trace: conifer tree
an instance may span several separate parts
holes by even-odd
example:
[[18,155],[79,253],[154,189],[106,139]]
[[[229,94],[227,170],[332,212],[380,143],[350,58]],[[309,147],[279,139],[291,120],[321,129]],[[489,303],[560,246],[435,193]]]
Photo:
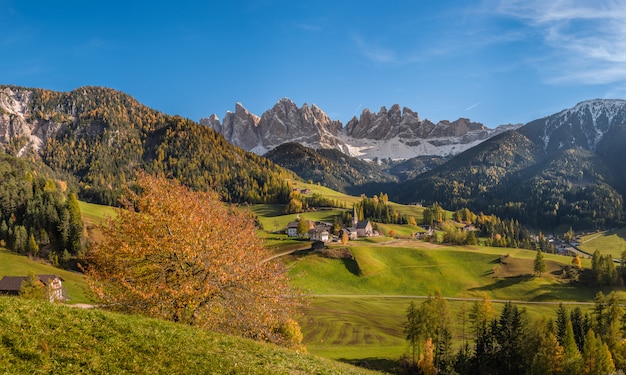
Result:
[[582,357],[576,343],[572,322],[569,319],[567,322],[566,329],[563,341],[563,348],[565,361],[563,366],[565,374],[575,374],[579,373],[582,366]]
[[601,338],[596,335],[592,329],[590,329],[585,336],[585,342],[582,354],[584,370],[584,374],[608,374],[615,370],[615,367],[608,346],[602,342]]
[[536,253],[536,256],[534,262],[534,272],[540,276],[541,276],[542,273],[546,271],[546,266],[545,261],[542,253],[539,249]]
[[561,374],[564,368],[565,357],[563,347],[558,342],[554,334],[550,332],[546,332],[548,333],[541,338],[539,347],[536,354],[534,356],[532,362],[531,373],[539,375],[552,375]]

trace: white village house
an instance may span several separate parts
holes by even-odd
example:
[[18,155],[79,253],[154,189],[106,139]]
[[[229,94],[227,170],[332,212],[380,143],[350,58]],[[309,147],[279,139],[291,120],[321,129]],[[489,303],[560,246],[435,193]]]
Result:
[[[46,295],[50,302],[66,300],[63,294],[62,281],[64,281],[60,276],[54,275],[35,275],[39,281],[46,289]],[[29,276],[4,276],[0,281],[0,294],[9,295],[19,295],[23,283],[28,282]]]

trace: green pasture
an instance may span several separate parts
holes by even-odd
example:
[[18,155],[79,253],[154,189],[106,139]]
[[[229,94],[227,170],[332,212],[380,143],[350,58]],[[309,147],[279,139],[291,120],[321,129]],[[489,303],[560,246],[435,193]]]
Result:
[[275,232],[285,230],[289,222],[295,221],[299,217],[312,221],[320,221],[333,223],[335,216],[341,215],[344,210],[340,209],[319,210],[306,212],[298,214],[291,214],[283,215],[282,211],[285,205],[261,204],[250,206],[250,210],[256,215],[264,230],[268,232]]
[[377,226],[380,233],[388,236],[397,237],[410,238],[415,233],[420,232],[424,232],[425,230],[419,226],[406,224],[405,225],[393,224],[387,224],[377,223]]
[[[411,301],[418,305],[424,302],[424,298],[393,297],[327,296],[316,296],[311,298],[311,304],[306,308],[301,324],[305,343],[310,353],[324,357],[354,363],[365,361],[383,369],[392,365],[390,363],[397,360],[404,354],[408,354],[409,350],[403,331],[406,320],[406,311]],[[463,327],[461,313],[462,309],[469,310],[474,301],[448,301],[452,323],[454,350],[458,350],[465,341],[472,342],[468,326]],[[558,303],[544,305],[519,303],[518,306],[526,310],[531,320],[550,319],[555,320]],[[585,312],[590,312],[592,305],[571,305],[564,305],[568,311],[578,306]],[[501,310],[504,302],[492,302],[495,317]]]
[[615,259],[621,259],[622,252],[626,251],[626,228],[620,228],[620,229],[594,233],[581,237],[582,243],[579,248],[584,251],[593,254],[597,249],[603,254],[610,254]]
[[[540,277],[534,276],[532,270],[536,252],[527,250],[476,246],[472,247],[441,246],[415,241],[397,240],[378,242],[366,240],[352,241],[347,245],[355,259],[329,259],[315,253],[288,257],[292,283],[310,293],[310,303],[300,321],[306,345],[312,354],[354,363],[364,361],[376,364],[377,368],[384,368],[408,351],[403,332],[407,308],[411,300],[420,303],[438,291],[445,297],[468,298],[467,301],[449,300],[454,326],[454,341],[457,349],[463,342],[464,338],[471,341],[468,332],[463,332],[461,321],[456,319],[463,306],[468,309],[475,300],[487,295],[492,301],[497,314],[504,301],[513,301],[527,310],[531,319],[554,319],[559,301],[564,301],[569,311],[578,305],[586,312],[590,311],[595,294],[601,290],[608,295],[612,288],[574,286],[561,276],[561,266],[571,263],[572,258],[553,254],[544,254],[548,271]],[[626,298],[626,293],[617,288],[618,298]],[[582,267],[589,267],[589,260],[585,259]]]
[[317,184],[313,184],[300,181],[292,180],[288,180],[293,188],[304,189],[309,189],[311,192],[311,194],[319,194],[327,198],[337,200],[338,202],[346,204],[346,207],[350,208],[354,203],[361,201],[361,197],[357,197],[348,195]]
[[[552,272],[540,277],[532,276],[533,262],[536,252],[524,250],[480,247],[449,247],[426,244],[412,240],[412,248],[402,244],[365,244],[353,243],[349,247],[355,259],[329,259],[315,254],[302,257],[295,257],[291,266],[291,274],[298,277],[293,281],[296,285],[315,294],[368,295],[428,295],[440,290],[445,297],[478,297],[485,293],[494,299],[508,299],[532,301],[555,301],[560,300],[587,301],[593,298],[595,292],[581,290],[560,279],[560,264],[570,263],[571,258],[549,254],[545,254],[547,265]],[[501,264],[500,257],[509,254],[507,264]]]
[[91,302],[84,276],[80,273],[63,270],[49,265],[32,260],[25,256],[17,254],[6,249],[0,248],[0,277],[5,276],[27,276],[30,270],[36,274],[54,274],[60,276],[64,279],[63,284],[63,288],[70,299],[69,303],[87,303]]
[[113,217],[117,214],[113,207],[91,203],[88,203],[83,201],[79,201],[79,206],[81,211],[81,215],[84,221],[90,222],[96,224],[102,223],[108,215],[109,216]]

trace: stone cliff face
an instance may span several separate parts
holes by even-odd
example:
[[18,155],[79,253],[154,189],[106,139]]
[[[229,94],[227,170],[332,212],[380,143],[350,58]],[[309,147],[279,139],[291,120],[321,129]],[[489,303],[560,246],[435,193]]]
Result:
[[200,123],[220,132],[225,138],[238,147],[261,154],[281,144],[288,142],[295,142],[316,148],[334,148],[338,145],[336,139],[341,131],[342,126],[340,122],[331,120],[324,112],[315,105],[310,106],[305,103],[300,109],[291,99],[283,98],[271,109],[264,112],[260,118],[248,112],[241,104],[237,103],[235,113],[228,112],[221,125],[216,115],[201,119]]
[[34,115],[31,107],[33,96],[32,90],[13,87],[2,87],[0,90],[0,144],[8,144],[12,139],[23,138],[27,140],[26,145],[22,147],[19,153],[20,154],[29,147],[36,150],[40,149],[47,139],[57,131],[61,125],[49,118],[40,118]]
[[[420,120],[418,113],[395,104],[388,110],[383,106],[378,113],[365,109],[358,118],[354,117],[343,128],[341,122],[331,120],[318,106],[305,104],[300,108],[291,100],[283,98],[272,109],[264,112],[259,121],[249,120],[251,115],[238,102],[235,114],[228,112],[222,125],[214,114],[200,122],[223,134],[227,140],[238,146],[250,151],[262,154],[284,143],[295,142],[314,149],[323,148],[338,149],[349,155],[364,158],[383,158],[402,159],[425,155],[447,156],[461,152],[508,128],[490,129],[481,124],[462,118],[455,121],[441,121],[436,124],[428,120]],[[240,112],[245,115],[245,120],[232,121],[231,118],[241,118]]]

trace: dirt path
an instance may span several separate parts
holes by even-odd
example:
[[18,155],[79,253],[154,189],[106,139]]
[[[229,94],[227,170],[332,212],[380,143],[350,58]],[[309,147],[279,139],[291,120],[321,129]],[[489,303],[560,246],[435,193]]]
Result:
[[[311,297],[330,298],[376,298],[399,299],[426,299],[433,296],[405,295],[351,295],[329,294],[312,294]],[[514,300],[494,299],[490,299],[491,302],[498,303],[505,303],[510,302],[516,304],[541,305],[558,305],[562,303],[564,305],[594,305],[594,302],[564,301],[530,301]],[[482,298],[446,297],[442,297],[449,301],[467,301],[471,302],[478,301],[482,301]]]

